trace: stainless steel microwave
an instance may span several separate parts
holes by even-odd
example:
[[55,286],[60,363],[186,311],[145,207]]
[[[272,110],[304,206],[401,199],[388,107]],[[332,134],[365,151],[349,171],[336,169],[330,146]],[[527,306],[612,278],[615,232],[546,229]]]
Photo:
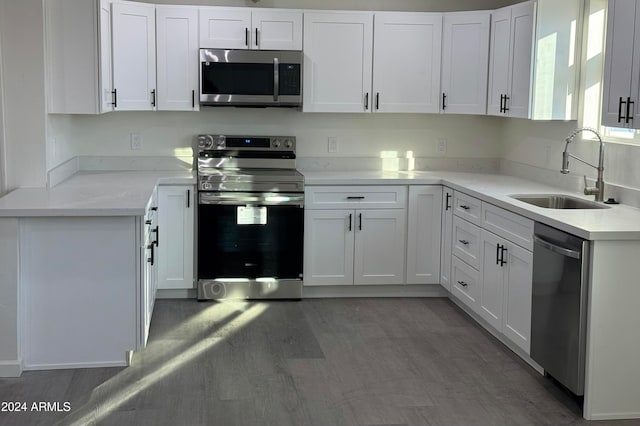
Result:
[[299,107],[302,103],[302,52],[298,51],[236,50],[214,49],[200,49],[200,104],[207,106]]

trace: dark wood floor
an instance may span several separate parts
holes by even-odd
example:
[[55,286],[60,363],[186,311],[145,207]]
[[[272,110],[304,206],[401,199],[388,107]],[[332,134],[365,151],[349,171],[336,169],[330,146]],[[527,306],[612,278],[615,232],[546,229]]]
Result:
[[[103,425],[275,425],[320,425],[324,426],[357,425],[546,425],[591,424],[582,420],[577,404],[500,344],[446,299],[336,299],[293,302],[259,302],[199,303],[192,300],[157,300],[148,347],[134,356],[131,367],[28,372],[18,379],[0,379],[0,401],[24,401],[71,402],[70,413],[0,413],[0,425],[98,424]],[[638,421],[591,422],[598,425],[639,425]]]

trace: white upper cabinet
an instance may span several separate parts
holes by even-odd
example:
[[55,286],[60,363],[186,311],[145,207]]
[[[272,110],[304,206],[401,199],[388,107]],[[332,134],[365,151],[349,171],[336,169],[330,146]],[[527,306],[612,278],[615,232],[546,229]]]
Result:
[[435,113],[439,112],[439,98],[442,33],[442,13],[433,13],[376,12],[374,20],[373,92],[373,111],[380,112]]
[[637,106],[640,94],[640,4],[635,0],[615,0],[608,3],[607,27],[602,112],[602,124],[611,127],[619,127],[640,128],[640,110]]
[[197,96],[199,92],[198,81],[198,8],[191,6],[163,6],[157,5],[156,10],[157,72],[157,110],[190,111],[199,109],[199,103]]
[[256,9],[236,7],[200,7],[200,48],[242,49],[287,50],[302,50],[302,12],[293,10],[268,9]]
[[[581,49],[583,13],[583,0],[536,0],[535,5],[535,24],[533,45],[534,59],[531,78],[531,97],[528,118],[536,120],[576,120],[578,116],[579,82],[581,55]],[[527,73],[522,66],[522,75]],[[519,62],[516,57],[514,61]]]
[[477,12],[453,12],[444,14],[443,33],[442,71],[440,107],[442,112],[447,113],[472,114],[485,114],[487,106],[487,89],[490,25],[490,11],[479,11]]
[[113,31],[113,72],[116,110],[155,110],[156,103],[155,6],[142,3],[119,1],[113,3],[112,9]]
[[531,78],[534,2],[526,2],[521,4],[500,9],[492,13],[492,23],[489,69],[488,114],[525,118],[529,117],[529,106],[531,83]]
[[303,111],[308,112],[369,112],[373,103],[371,92],[373,35],[373,14],[369,12],[309,12],[304,14],[304,49],[303,84],[304,88]]
[[302,50],[302,29],[303,15],[301,11],[274,10],[262,9],[254,9],[252,12],[252,49],[277,50]]
[[111,9],[110,0],[50,0],[45,3],[47,69],[48,113],[77,114],[97,114],[112,111],[112,92]]

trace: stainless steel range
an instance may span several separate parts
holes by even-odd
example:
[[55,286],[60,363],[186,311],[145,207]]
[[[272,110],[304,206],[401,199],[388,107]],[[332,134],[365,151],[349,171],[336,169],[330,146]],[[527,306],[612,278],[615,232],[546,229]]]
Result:
[[197,248],[198,300],[239,298],[246,299],[300,299],[302,294],[303,236],[304,210],[304,178],[295,168],[295,136],[245,136],[199,135],[197,150],[198,194],[198,239]]

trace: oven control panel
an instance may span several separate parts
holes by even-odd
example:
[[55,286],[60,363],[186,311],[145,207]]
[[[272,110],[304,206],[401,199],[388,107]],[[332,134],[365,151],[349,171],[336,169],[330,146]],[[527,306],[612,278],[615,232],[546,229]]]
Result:
[[295,136],[241,136],[235,135],[231,136],[225,135],[199,135],[197,141],[198,145],[197,148],[199,152],[209,150],[228,150],[226,149],[241,150],[282,151],[295,151],[296,144],[296,140]]

